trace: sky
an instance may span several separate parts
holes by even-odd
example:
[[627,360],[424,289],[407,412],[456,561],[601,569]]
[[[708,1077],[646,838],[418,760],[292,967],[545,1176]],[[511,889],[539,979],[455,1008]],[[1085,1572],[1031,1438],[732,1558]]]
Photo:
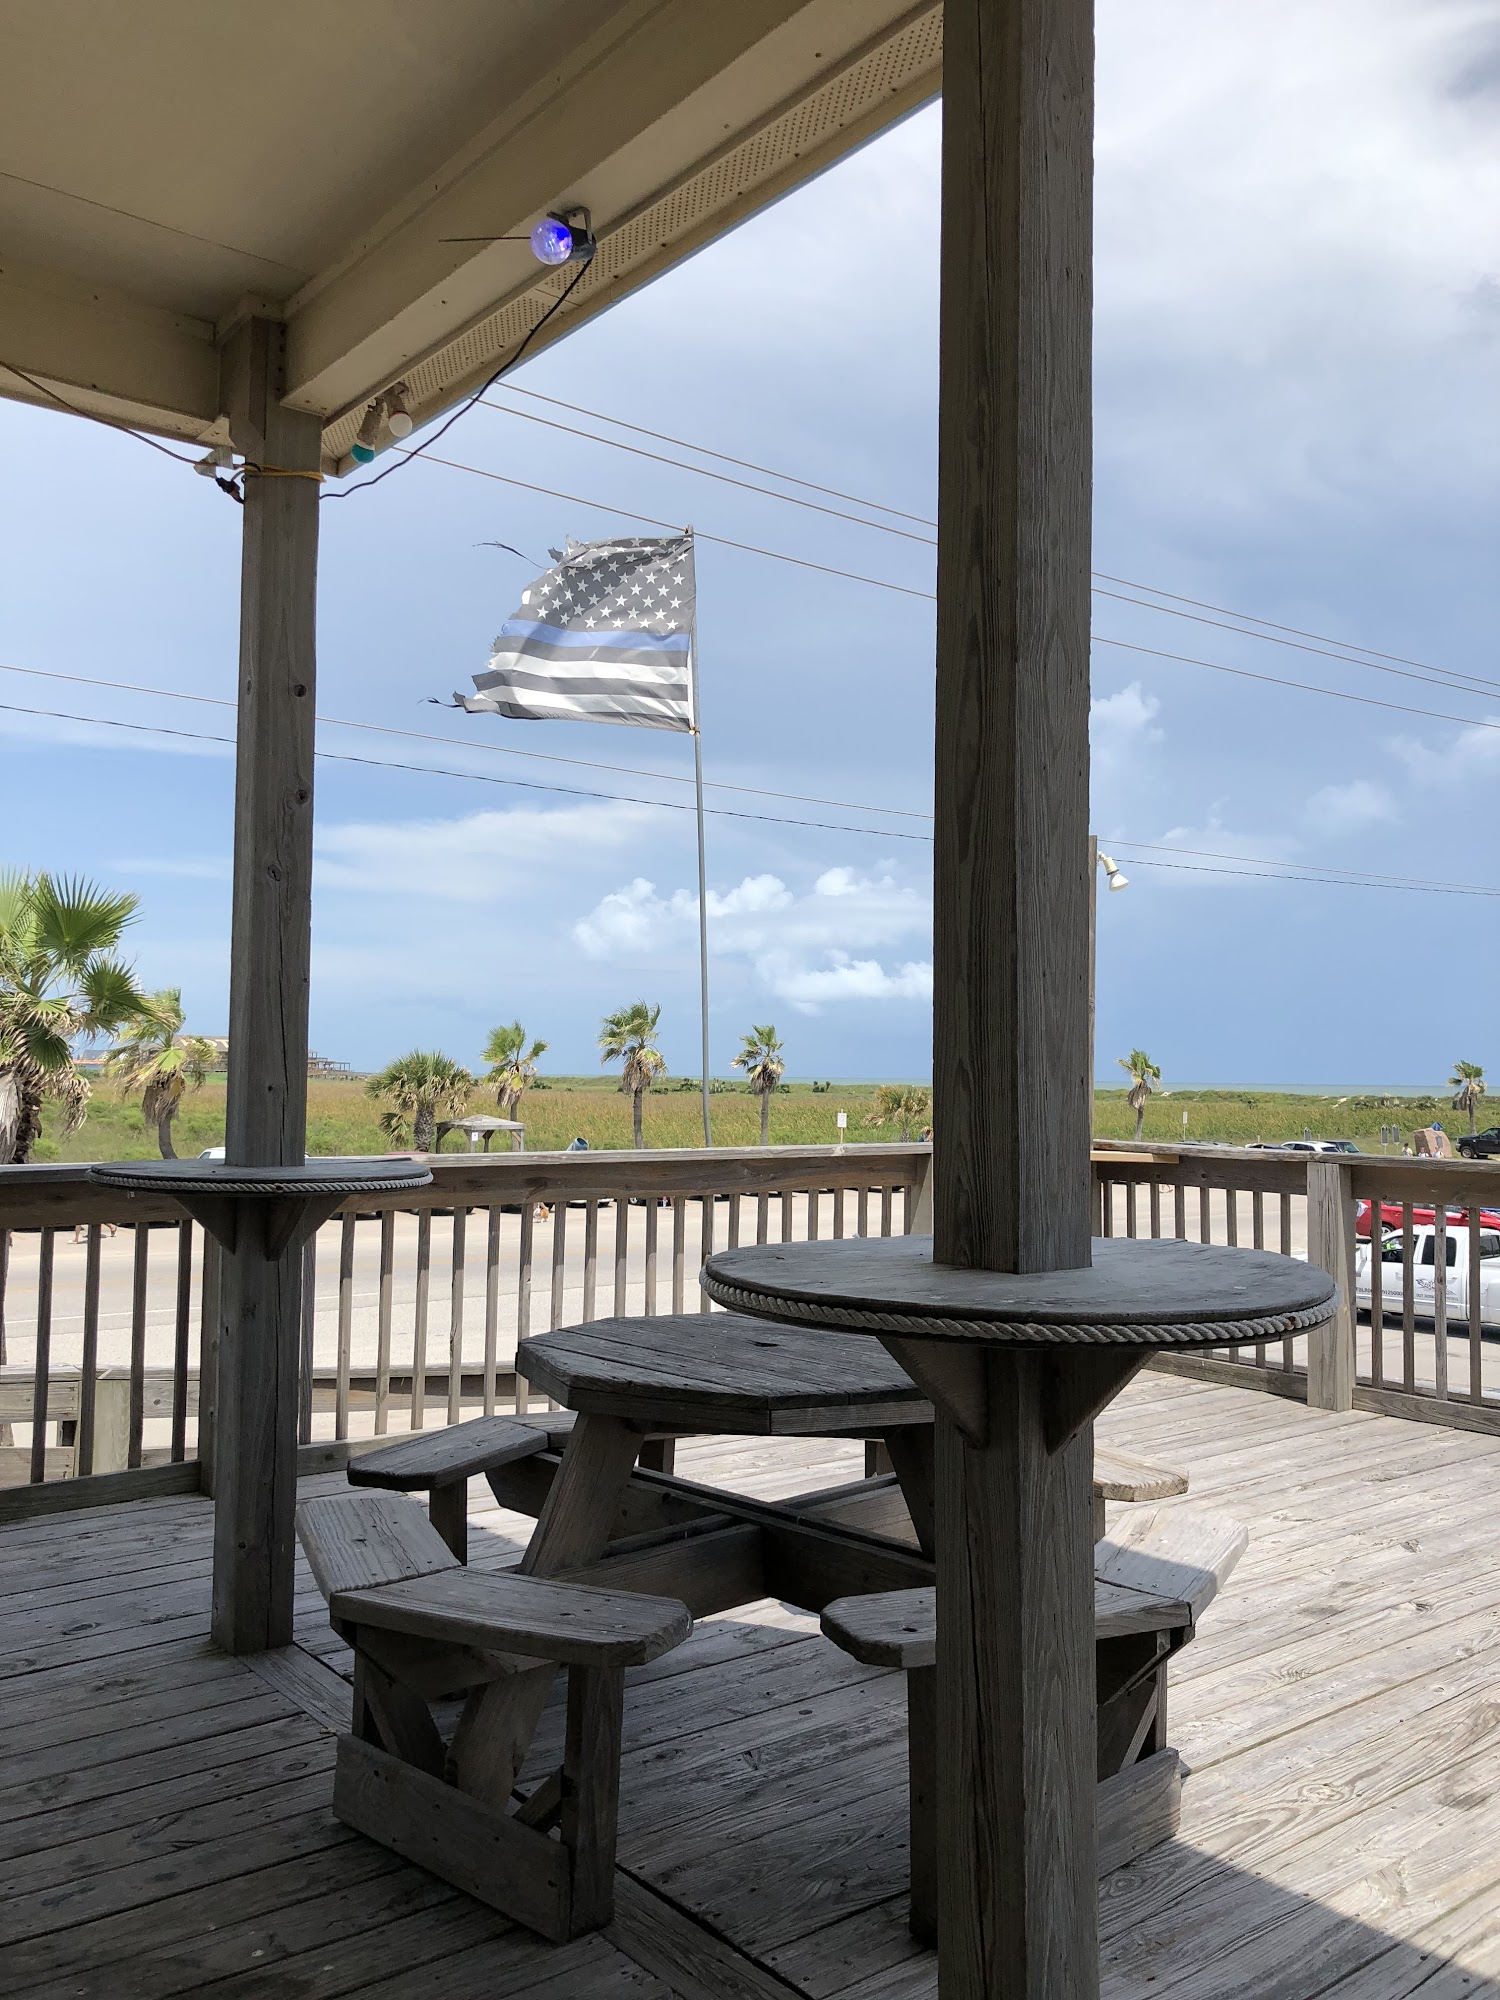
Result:
[[[1490,898],[1359,884],[1348,873],[1498,886],[1500,502],[1500,0],[1263,0],[1257,8],[1100,0],[1096,204],[1095,570],[1094,626],[1093,824],[1130,879],[1099,907],[1097,1074],[1143,1046],[1173,1082],[1303,1086],[1432,1082],[1461,1057],[1500,1067],[1500,914]],[[662,1043],[674,1073],[697,1074],[697,890],[688,739],[660,732],[465,717],[427,704],[465,688],[552,545],[632,531],[616,507],[697,529],[712,986],[711,1067],[721,1075],[752,1024],[775,1023],[794,1077],[923,1078],[930,1074],[930,809],[940,120],[935,104],[528,364],[444,438],[436,453],[494,478],[422,462],[322,512],[316,861],[311,1044],[364,1070],[418,1046],[476,1064],[490,1026],[519,1017],[560,1073],[594,1069],[600,1016],[639,997],[662,1005]],[[240,515],[209,483],[136,441],[65,415],[0,402],[0,865],[88,875],[141,896],[128,950],[147,986],[181,986],[191,1029],[226,1028],[232,761],[234,684]],[[596,411],[899,511],[880,515],[597,422]],[[1189,604],[1141,609],[1139,585],[1317,635],[1294,646],[1258,642]],[[605,436],[886,524],[871,528],[617,449]],[[209,698],[197,703],[38,677],[71,674]],[[156,736],[66,714],[193,733]],[[351,721],[440,739],[374,735]]]

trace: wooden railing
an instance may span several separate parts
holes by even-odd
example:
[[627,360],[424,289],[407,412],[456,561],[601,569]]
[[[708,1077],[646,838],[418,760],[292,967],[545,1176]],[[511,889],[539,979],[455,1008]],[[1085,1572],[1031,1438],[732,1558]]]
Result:
[[[1444,1162],[1372,1155],[1316,1155],[1215,1148],[1101,1147],[1095,1152],[1096,1226],[1105,1234],[1185,1236],[1224,1243],[1247,1243],[1316,1261],[1340,1279],[1341,1309],[1328,1329],[1305,1338],[1160,1362],[1174,1370],[1297,1396],[1328,1409],[1364,1408],[1467,1428],[1500,1430],[1500,1264],[1486,1301],[1481,1237],[1500,1233],[1500,1163]],[[1357,1284],[1357,1248],[1372,1229],[1375,1250]],[[1429,1241],[1434,1261],[1420,1261]]]
[[[305,1253],[300,1426],[304,1467],[337,1464],[365,1439],[528,1405],[529,1389],[514,1371],[515,1344],[534,1331],[606,1315],[710,1310],[696,1275],[711,1250],[743,1243],[899,1233],[918,1223],[931,1148],[871,1145],[854,1147],[470,1156],[432,1160],[433,1185],[381,1201],[364,1194],[321,1229]],[[102,1191],[79,1167],[0,1168],[0,1489],[0,1514],[148,1493],[213,1487],[214,1344],[217,1321],[217,1251],[171,1199]]]

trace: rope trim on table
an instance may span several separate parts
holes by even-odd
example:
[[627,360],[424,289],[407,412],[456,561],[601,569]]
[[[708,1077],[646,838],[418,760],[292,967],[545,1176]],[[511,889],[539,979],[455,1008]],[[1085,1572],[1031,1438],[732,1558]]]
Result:
[[340,1177],[289,1180],[213,1178],[194,1182],[184,1177],[95,1172],[90,1176],[101,1185],[135,1192],[171,1196],[183,1194],[284,1196],[402,1192],[429,1186],[432,1176],[427,1173],[352,1180]]
[[717,1304],[759,1317],[873,1333],[910,1335],[941,1340],[949,1338],[1033,1346],[1083,1344],[1157,1346],[1202,1346],[1235,1345],[1293,1335],[1328,1323],[1334,1315],[1336,1302],[1261,1318],[1240,1321],[1115,1324],[1012,1322],[968,1319],[823,1305],[747,1290],[706,1274],[699,1282]]

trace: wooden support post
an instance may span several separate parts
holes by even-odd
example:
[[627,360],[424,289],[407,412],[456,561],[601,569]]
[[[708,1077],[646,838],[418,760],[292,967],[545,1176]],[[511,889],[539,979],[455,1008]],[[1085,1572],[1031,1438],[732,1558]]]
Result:
[[[224,354],[234,444],[268,473],[245,479],[230,998],[226,1158],[235,1165],[300,1164],[305,1156],[307,1029],[311,894],[318,484],[314,478],[278,475],[318,470],[320,419],[281,406],[285,329],[258,317],[241,325]],[[222,1260],[214,1479],[216,1505],[212,1636],[229,1652],[251,1652],[291,1642],[302,1257],[300,1246],[269,1259],[245,1241]]]
[[935,1254],[940,1262],[1006,1272],[1069,1268],[1089,1263],[1088,830],[1092,0],[951,0],[945,16],[934,948]]
[[[1091,451],[1092,0],[948,0],[945,23],[934,945],[934,1255],[940,1263],[1009,1273],[1083,1267],[1091,1259],[1088,759]],[[937,1441],[939,1920],[941,2000],[1091,2000],[1098,1992],[1092,1719],[1091,1421],[1049,1450],[1046,1379],[1041,1359],[990,1352],[961,1407],[964,1429],[940,1406]],[[977,1558],[984,1542],[1003,1553],[998,1567]]]
[[1309,1261],[1327,1271],[1340,1288],[1340,1298],[1332,1320],[1308,1334],[1308,1407],[1344,1412],[1352,1409],[1356,1362],[1354,1299],[1355,1214],[1350,1170],[1335,1160],[1313,1157],[1307,1166],[1307,1240]]
[[[1079,2000],[1098,1994],[1093,1565],[1090,1525],[1092,1426],[1087,1424],[1061,1449],[1048,1451],[1044,1356],[987,1351],[987,1443],[974,1446],[940,1410],[937,1423],[937,1693],[938,1913],[941,2000]],[[1001,1561],[976,1559],[980,1534]]]

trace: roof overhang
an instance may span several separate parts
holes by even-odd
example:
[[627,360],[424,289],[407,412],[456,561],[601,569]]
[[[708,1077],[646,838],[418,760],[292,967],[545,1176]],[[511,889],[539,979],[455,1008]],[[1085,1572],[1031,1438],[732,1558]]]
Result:
[[[247,313],[279,318],[287,325],[285,402],[324,419],[325,471],[348,469],[348,450],[371,398],[401,380],[418,423],[440,413],[496,372],[575,273],[539,267],[524,242],[451,243],[449,237],[523,236],[548,209],[586,205],[599,243],[595,260],[528,351],[537,351],[815,174],[935,93],[941,84],[942,7],[925,0],[748,0],[708,8],[699,0],[515,0],[506,8],[460,0],[453,14],[423,15],[421,62],[410,47],[412,14],[391,0],[259,1],[246,83],[260,92],[249,142],[237,126],[235,90],[213,116],[230,160],[207,151],[203,107],[182,106],[182,77],[223,75],[247,16],[185,0],[149,0],[125,13],[129,44],[70,32],[69,14],[88,0],[23,1],[0,101],[0,363],[34,378],[0,374],[0,392],[207,444],[229,436],[219,356]],[[394,102],[385,122],[351,119],[311,141],[297,122],[343,85],[369,94],[404,64],[426,65],[420,103]],[[379,195],[378,211],[358,212],[365,188]],[[290,173],[275,142],[301,149]],[[74,117],[48,116],[48,93]],[[434,131],[448,150],[433,160]]]

